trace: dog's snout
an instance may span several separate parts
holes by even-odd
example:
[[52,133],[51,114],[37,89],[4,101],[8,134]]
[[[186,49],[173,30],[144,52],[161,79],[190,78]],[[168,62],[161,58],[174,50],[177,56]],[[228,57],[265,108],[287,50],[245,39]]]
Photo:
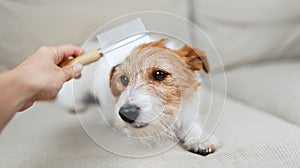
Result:
[[139,112],[139,110],[140,108],[134,105],[124,105],[126,106],[122,106],[119,111],[119,114],[122,119],[123,120],[128,123],[132,123],[137,119]]

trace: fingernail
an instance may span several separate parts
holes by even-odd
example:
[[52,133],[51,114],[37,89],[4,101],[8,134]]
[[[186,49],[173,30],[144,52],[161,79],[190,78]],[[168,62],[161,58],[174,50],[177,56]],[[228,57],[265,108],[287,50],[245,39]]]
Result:
[[81,77],[81,73],[77,74],[73,77],[76,79],[82,78]]
[[82,69],[83,69],[83,65],[81,64],[76,63],[74,66],[74,72],[75,76],[81,73]]
[[85,50],[81,49],[80,51],[80,55],[84,54],[85,52]]

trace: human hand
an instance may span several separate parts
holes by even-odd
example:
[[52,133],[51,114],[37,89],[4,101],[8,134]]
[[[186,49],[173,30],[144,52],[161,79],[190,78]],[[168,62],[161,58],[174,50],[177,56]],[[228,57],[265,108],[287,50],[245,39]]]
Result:
[[55,97],[65,82],[73,78],[80,78],[83,66],[81,64],[67,65],[63,67],[58,66],[61,62],[65,60],[70,56],[76,57],[83,54],[83,50],[76,46],[68,44],[55,47],[40,47],[37,51],[21,64],[14,69],[13,71],[18,74],[21,82],[23,82],[23,86],[27,88],[27,97],[23,103],[19,107],[19,111],[23,111],[32,105],[35,101],[40,100],[47,100],[55,98]]

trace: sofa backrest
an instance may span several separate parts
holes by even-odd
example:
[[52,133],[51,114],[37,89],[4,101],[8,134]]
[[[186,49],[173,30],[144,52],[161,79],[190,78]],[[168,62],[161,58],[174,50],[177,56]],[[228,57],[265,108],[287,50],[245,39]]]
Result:
[[133,0],[128,1],[110,0],[95,0],[91,1],[73,0],[55,0],[47,1],[25,0],[12,0],[8,1],[0,1],[0,25],[1,23],[0,34],[1,39],[0,46],[0,67],[11,68],[20,63],[31,54],[39,47],[43,45],[59,45],[65,43],[73,43],[77,45],[81,45],[91,33],[104,24],[120,16],[131,13],[140,11],[153,10],[171,12],[186,17],[187,10],[186,1],[176,0],[153,0],[149,1]]
[[298,57],[300,56],[300,0],[253,0],[249,1],[231,0],[222,1],[216,0],[193,0],[191,5],[194,15],[193,21],[198,25],[206,32],[217,49],[223,61],[224,65],[228,68],[245,64],[250,62],[281,58]]

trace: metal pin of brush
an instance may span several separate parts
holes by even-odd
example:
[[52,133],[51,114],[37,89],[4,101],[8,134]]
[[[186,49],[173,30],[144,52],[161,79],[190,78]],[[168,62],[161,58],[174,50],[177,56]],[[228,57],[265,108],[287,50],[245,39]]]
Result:
[[132,42],[148,34],[145,27],[140,18],[138,18],[122,25],[116,27],[105,32],[101,33],[97,36],[100,44],[100,49],[96,50],[93,50],[86,52],[82,55],[63,61],[59,66],[61,67],[72,64],[77,63],[84,65],[91,64],[89,63],[95,62],[105,55],[107,53],[116,49]]

